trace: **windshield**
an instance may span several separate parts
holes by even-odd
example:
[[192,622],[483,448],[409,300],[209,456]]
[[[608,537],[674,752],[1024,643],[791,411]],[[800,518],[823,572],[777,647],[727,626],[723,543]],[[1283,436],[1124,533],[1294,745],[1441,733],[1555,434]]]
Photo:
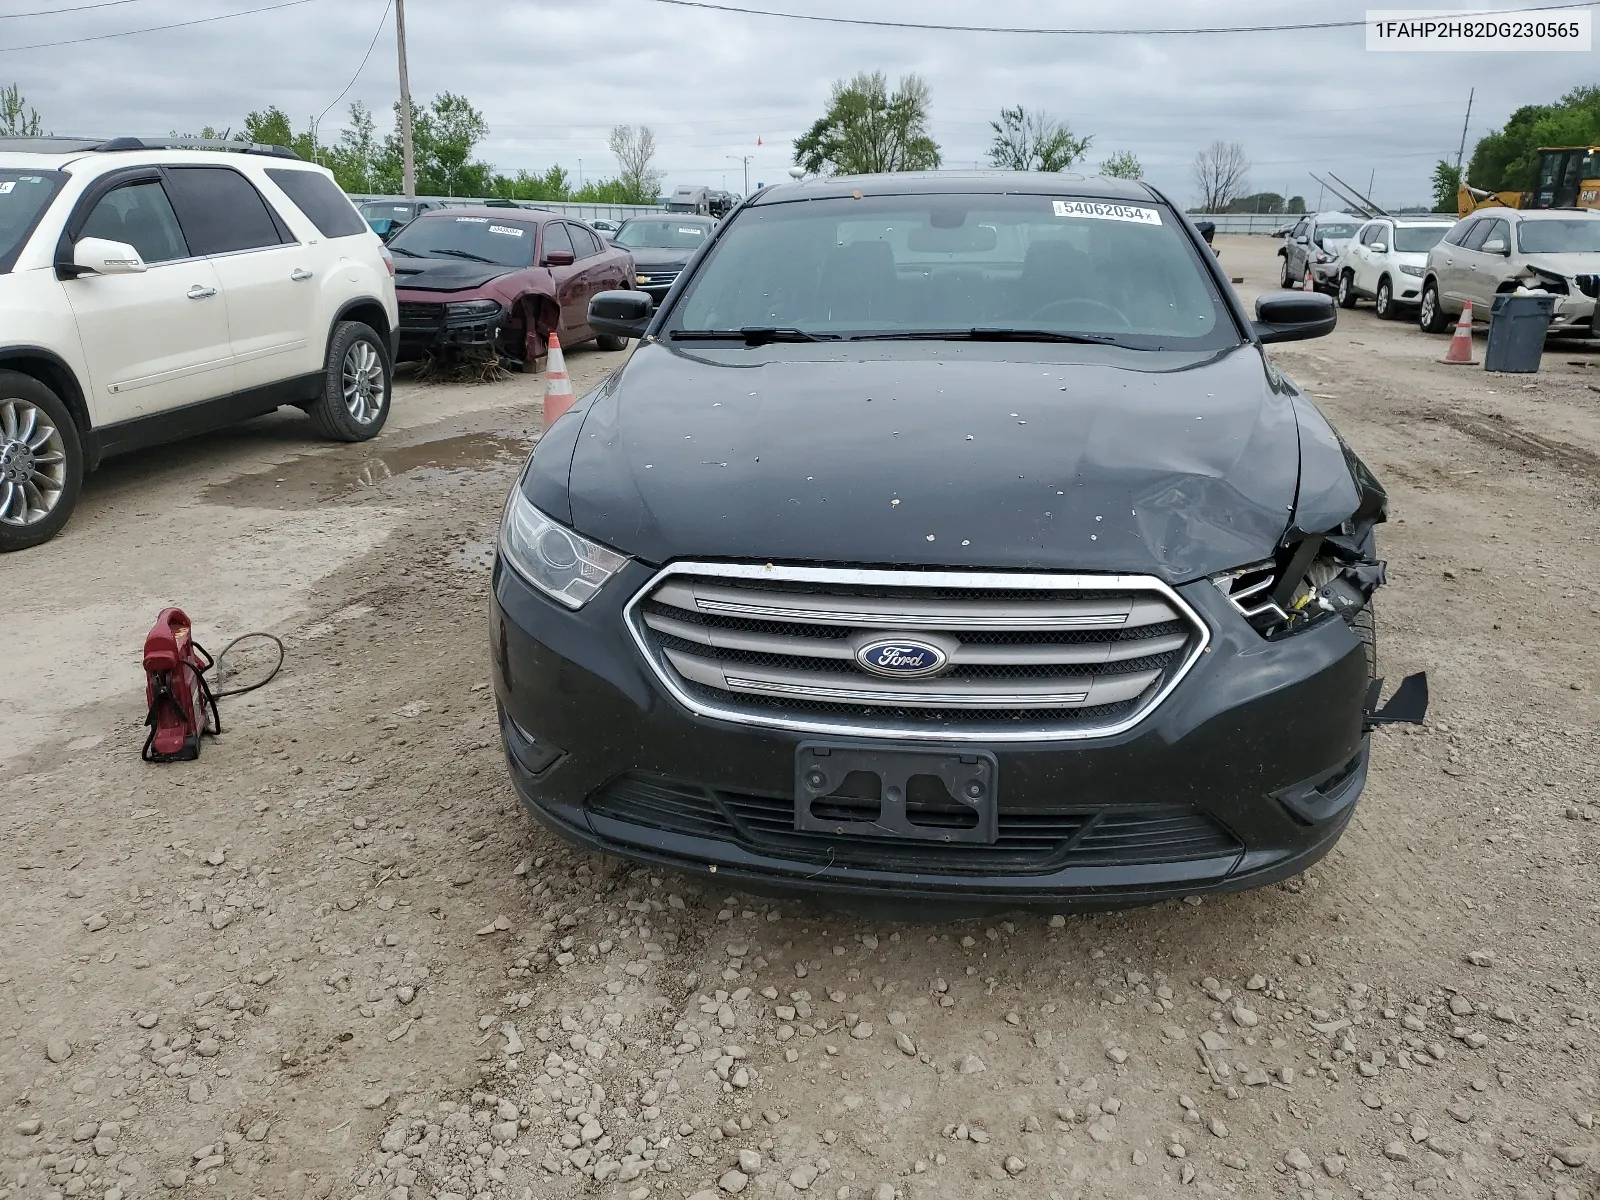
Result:
[[1393,248],[1396,252],[1409,253],[1424,253],[1439,243],[1452,226],[1442,225],[1440,226],[1396,226],[1394,237],[1395,244]]
[[624,225],[613,240],[615,244],[626,248],[643,247],[692,250],[697,250],[710,232],[711,226],[692,222],[652,220],[631,220]]
[[1551,253],[1600,252],[1600,219],[1573,218],[1569,219],[1531,220],[1522,222],[1519,229],[1520,249],[1525,253]]
[[1239,337],[1179,218],[1163,207],[1033,195],[943,194],[807,200],[742,208],[689,283],[674,312],[673,329],[687,331],[777,328],[809,335],[848,337],[1032,333],[1042,340],[1075,336],[1139,348],[1201,349],[1233,345]]
[[364,217],[407,221],[414,215],[413,206],[401,203],[373,202],[361,205],[360,211]]
[[1317,225],[1316,236],[1319,241],[1328,240],[1344,240],[1353,237],[1358,226],[1352,223],[1326,223]]
[[535,239],[534,228],[523,224],[477,216],[439,216],[423,215],[409,224],[387,244],[391,253],[412,257],[451,257],[521,268],[532,266]]
[[58,189],[64,177],[59,172],[0,169],[0,271],[9,271],[42,213]]

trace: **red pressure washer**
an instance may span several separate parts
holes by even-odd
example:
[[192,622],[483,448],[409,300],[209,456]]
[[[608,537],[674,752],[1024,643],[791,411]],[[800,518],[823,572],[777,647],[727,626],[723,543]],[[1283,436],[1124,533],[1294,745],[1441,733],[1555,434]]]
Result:
[[[230,643],[215,659],[193,640],[191,622],[181,608],[163,608],[145,641],[143,663],[147,678],[147,726],[151,729],[142,751],[143,760],[154,763],[191,760],[199,757],[202,736],[222,733],[218,699],[241,694],[265,685],[282,667],[284,652],[282,642],[271,634],[246,634]],[[237,644],[252,637],[265,637],[276,644],[279,660],[266,677],[246,687],[215,691],[204,676]],[[219,672],[219,682],[228,675],[225,668]]]

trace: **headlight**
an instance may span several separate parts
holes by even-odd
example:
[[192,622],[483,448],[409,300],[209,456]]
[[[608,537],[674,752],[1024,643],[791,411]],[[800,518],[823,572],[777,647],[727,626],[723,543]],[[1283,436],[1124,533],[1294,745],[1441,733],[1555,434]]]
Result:
[[498,301],[490,299],[446,303],[445,310],[447,319],[467,319],[476,320],[498,316],[503,309]]
[[1420,277],[1424,274],[1424,267],[1410,264],[1401,264],[1398,269],[1403,273],[1411,276]]
[[1347,558],[1327,553],[1324,543],[1324,552],[1315,556],[1287,595],[1281,594],[1278,586],[1286,571],[1295,569],[1297,553],[1283,551],[1278,557],[1214,575],[1210,578],[1245,620],[1264,637],[1274,637],[1308,628],[1322,618],[1336,614],[1350,621],[1365,607],[1373,592],[1386,581],[1386,564],[1379,560]]
[[506,560],[525,580],[566,607],[576,610],[586,604],[628,559],[559,525],[526,501],[519,486],[514,488],[501,525],[500,548]]
[[1329,257],[1326,253],[1318,252],[1315,257],[1315,261],[1320,264],[1330,261]]

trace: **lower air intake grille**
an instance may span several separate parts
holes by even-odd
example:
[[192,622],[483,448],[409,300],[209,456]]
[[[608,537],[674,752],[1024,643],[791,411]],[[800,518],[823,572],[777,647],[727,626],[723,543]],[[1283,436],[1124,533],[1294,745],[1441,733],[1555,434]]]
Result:
[[1152,805],[1054,811],[1000,811],[998,841],[981,845],[887,838],[860,839],[794,830],[794,802],[787,796],[726,792],[663,777],[629,775],[616,780],[586,801],[587,812],[632,826],[736,843],[751,851],[797,861],[896,870],[931,870],[945,873],[1044,872],[1077,866],[1119,866],[1169,863],[1236,856],[1243,849],[1233,835],[1205,813],[1187,805]]
[[1130,727],[1150,711],[1190,667],[1207,642],[1207,628],[1170,588],[1149,577],[984,574],[677,563],[659,574],[629,605],[629,625],[663,684],[686,706],[701,713],[750,723],[824,733],[962,740],[1045,740],[1106,735]]

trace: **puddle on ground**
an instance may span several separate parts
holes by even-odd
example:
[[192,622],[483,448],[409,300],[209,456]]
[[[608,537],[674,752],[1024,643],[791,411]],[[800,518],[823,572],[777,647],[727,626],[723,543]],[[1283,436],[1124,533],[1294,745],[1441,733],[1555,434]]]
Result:
[[499,434],[471,433],[413,445],[383,446],[380,438],[329,452],[305,455],[259,472],[242,475],[206,489],[202,498],[208,503],[234,507],[300,509],[331,501],[358,500],[378,489],[423,487],[448,473],[480,470],[495,463],[520,464],[532,447],[532,440]]

